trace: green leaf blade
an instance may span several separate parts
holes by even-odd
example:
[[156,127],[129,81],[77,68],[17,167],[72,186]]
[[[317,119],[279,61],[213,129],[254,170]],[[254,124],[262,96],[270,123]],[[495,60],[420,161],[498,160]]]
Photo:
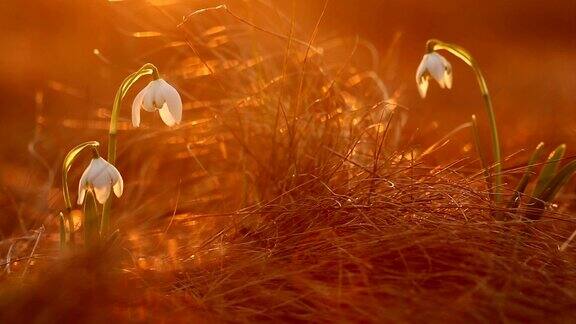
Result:
[[89,247],[93,246],[98,243],[99,239],[99,234],[100,220],[98,212],[97,204],[92,190],[88,190],[86,194],[84,205],[84,232],[85,244]]
[[528,164],[524,173],[515,190],[514,194],[510,200],[507,207],[510,209],[515,209],[519,206],[520,202],[520,198],[526,189],[531,179],[534,174],[534,170],[536,166],[536,161],[538,161],[543,153],[544,143],[540,142],[535,149],[530,158]]
[[532,194],[533,197],[538,197],[544,191],[556,174],[558,167],[559,163],[564,156],[566,149],[566,144],[561,144],[550,154],[544,166],[541,171],[536,185]]

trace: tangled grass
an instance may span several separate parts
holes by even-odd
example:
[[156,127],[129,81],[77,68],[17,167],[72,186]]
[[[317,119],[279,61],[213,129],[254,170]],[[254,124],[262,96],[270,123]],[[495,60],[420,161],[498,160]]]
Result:
[[[429,159],[444,142],[427,150],[415,148],[409,131],[403,129],[409,110],[397,104],[401,99],[399,92],[390,92],[378,76],[382,62],[370,45],[359,39],[317,39],[317,25],[311,33],[302,32],[290,17],[283,16],[263,2],[193,12],[178,28],[182,7],[160,13],[173,22],[154,38],[161,44],[136,61],[164,62],[162,68],[184,95],[184,124],[170,131],[145,115],[143,131],[124,128],[119,140],[118,166],[126,180],[126,195],[114,203],[114,217],[121,234],[118,240],[87,250],[57,252],[57,219],[44,218],[37,230],[22,237],[14,236],[2,240],[2,253],[7,256],[0,294],[0,312],[5,322],[197,321],[202,322],[306,321],[311,322],[488,322],[567,321],[576,315],[576,256],[572,247],[559,249],[573,231],[572,207],[566,199],[539,221],[529,221],[510,210],[511,220],[499,223],[491,217],[492,205],[475,157]],[[91,125],[95,133],[102,118],[98,113],[69,122],[63,126]],[[62,202],[52,197],[50,209],[53,216]],[[158,12],[141,11],[141,19]],[[508,183],[519,177],[509,173]],[[83,225],[78,211],[78,230]]]

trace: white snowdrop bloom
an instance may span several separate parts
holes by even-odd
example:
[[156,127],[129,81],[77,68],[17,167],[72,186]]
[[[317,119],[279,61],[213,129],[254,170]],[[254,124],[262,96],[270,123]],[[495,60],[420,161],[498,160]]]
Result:
[[93,158],[81,177],[79,184],[77,204],[82,204],[84,201],[86,190],[93,189],[97,200],[99,203],[104,204],[109,197],[112,190],[118,198],[123,194],[123,180],[118,170],[111,164],[101,157]]
[[446,88],[451,89],[452,85],[452,68],[450,63],[442,56],[436,52],[430,52],[432,53],[425,54],[416,72],[416,80],[419,92],[422,98],[426,98],[430,75],[437,81],[441,88]]
[[180,123],[182,118],[182,103],[181,98],[177,90],[169,84],[164,79],[158,79],[152,81],[136,95],[132,105],[132,123],[134,127],[139,127],[140,123],[140,110],[143,109],[149,112],[159,111],[160,116],[164,123],[169,126],[173,126]]

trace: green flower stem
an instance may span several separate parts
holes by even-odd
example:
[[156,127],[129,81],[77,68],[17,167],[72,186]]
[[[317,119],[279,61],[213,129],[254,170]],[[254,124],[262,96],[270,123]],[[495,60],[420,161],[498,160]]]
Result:
[[502,175],[501,152],[500,144],[494,110],[492,104],[486,81],[477,63],[468,51],[459,46],[441,41],[436,39],[432,39],[427,42],[426,46],[429,53],[438,50],[445,50],[459,58],[472,68],[476,76],[488,115],[490,124],[492,144],[494,163],[494,185],[494,199],[496,203],[500,203],[502,199]]
[[[143,76],[148,75],[152,75],[153,79],[155,80],[159,79],[159,74],[157,69],[152,63],[146,63],[141,68],[124,79],[117,92],[115,97],[111,114],[109,130],[108,155],[107,158],[108,162],[115,166],[117,149],[117,129],[118,117],[123,98],[134,83],[135,83]],[[105,203],[103,209],[100,230],[101,236],[106,236],[110,230],[110,214],[112,199],[112,195]]]
[[[90,141],[78,145],[69,151],[64,159],[62,169],[62,182],[63,194],[66,210],[61,214],[60,225],[61,227],[65,226],[65,222],[68,223],[68,240],[72,246],[75,242],[75,238],[73,232],[73,221],[70,213],[73,208],[72,199],[71,201],[68,183],[68,173],[73,163],[82,151],[88,148],[92,149],[93,156],[98,158],[99,154],[98,151],[99,143],[95,141]],[[66,239],[65,228],[61,228],[61,240]],[[63,245],[62,241],[60,245]]]

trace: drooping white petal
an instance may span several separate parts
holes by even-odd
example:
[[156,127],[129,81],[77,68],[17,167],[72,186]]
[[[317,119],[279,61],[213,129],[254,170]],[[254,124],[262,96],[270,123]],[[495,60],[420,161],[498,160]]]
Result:
[[121,179],[113,185],[113,189],[114,193],[117,197],[121,197],[123,193],[123,180]]
[[427,91],[429,84],[429,78],[428,76],[424,76],[417,80],[417,85],[419,93],[422,98],[425,98],[427,93]]
[[427,62],[427,69],[432,77],[437,81],[441,88],[445,88],[444,76],[445,68],[444,61],[447,61],[436,52],[428,53]]
[[159,109],[163,106],[165,102],[164,95],[164,90],[163,81],[164,80],[160,79],[156,81],[156,87],[154,95],[154,104],[157,109]]
[[416,73],[416,80],[419,92],[422,98],[425,98],[429,84],[429,78],[430,76],[436,80],[441,88],[446,88],[450,89],[452,86],[452,68],[450,63],[442,56],[436,52],[432,52],[424,55]]
[[95,187],[98,186],[102,186],[106,184],[110,184],[111,180],[109,174],[108,176],[107,170],[109,163],[102,158],[101,157],[92,160],[89,169],[88,177],[87,179],[90,184]]
[[123,189],[124,185],[122,177],[118,170],[113,166],[111,164],[111,168],[108,169],[113,186],[113,190],[116,196],[119,197],[123,194]]
[[426,97],[428,87],[429,83],[428,78],[429,80],[427,69],[428,58],[428,54],[424,55],[417,69],[416,74],[416,81],[418,90],[421,97],[424,98]]
[[109,198],[112,188],[114,188],[114,192],[119,198],[122,194],[123,190],[123,180],[117,169],[111,164],[99,156],[98,158],[92,159],[89,165],[83,174],[79,186],[79,192],[78,203],[80,204],[84,202],[85,192],[88,188],[93,188],[98,202],[102,204]]
[[421,78],[425,75],[427,68],[427,55],[428,54],[424,55],[417,69],[416,74],[416,80],[417,84],[420,82]]
[[79,190],[77,202],[78,205],[82,205],[84,201],[85,197],[86,189],[85,187],[80,187]]
[[144,96],[148,89],[148,86],[147,86],[141,90],[135,97],[132,106],[132,123],[134,127],[139,127],[140,123],[140,111],[143,101]]
[[97,201],[101,204],[104,204],[109,197],[110,195],[111,190],[111,186],[109,183],[108,185],[100,186],[94,186],[94,190],[96,197]]
[[135,98],[132,108],[133,126],[138,127],[140,123],[140,112],[136,107],[139,101],[141,102],[140,107],[145,110],[151,112],[159,110],[160,116],[164,123],[169,126],[173,126],[180,123],[182,118],[182,101],[178,91],[164,80],[162,79],[158,79],[150,82]]
[[95,194],[98,201],[102,204],[109,198],[110,193],[112,185],[112,179],[110,175],[109,168],[110,164],[102,158],[92,160],[97,167],[93,167],[92,176],[89,180],[94,189]]
[[167,105],[168,104],[164,104],[162,108],[159,110],[160,116],[162,120],[167,126],[171,127],[175,125],[176,124],[176,120],[175,119],[172,115]]
[[92,161],[87,169],[85,169],[85,170],[81,176],[79,183],[78,194],[77,204],[79,205],[83,204],[85,198],[85,194],[87,187],[87,182],[88,176],[90,169],[90,165],[92,165]]
[[148,112],[152,112],[159,108],[159,107],[155,106],[155,102],[154,102],[156,91],[158,91],[158,85],[157,80],[154,80],[149,83],[147,87],[146,86],[147,90],[145,93],[143,97],[142,108]]
[[79,183],[78,193],[77,204],[79,205],[83,204],[85,197],[85,193],[87,189],[86,182],[86,170],[82,176],[81,179]]
[[445,84],[448,89],[452,89],[453,77],[451,64],[447,61],[446,62],[444,74],[444,78],[443,76],[444,82]]
[[162,83],[162,95],[165,102],[170,113],[176,124],[180,124],[182,117],[182,101],[180,96],[177,90],[165,81],[161,79]]

